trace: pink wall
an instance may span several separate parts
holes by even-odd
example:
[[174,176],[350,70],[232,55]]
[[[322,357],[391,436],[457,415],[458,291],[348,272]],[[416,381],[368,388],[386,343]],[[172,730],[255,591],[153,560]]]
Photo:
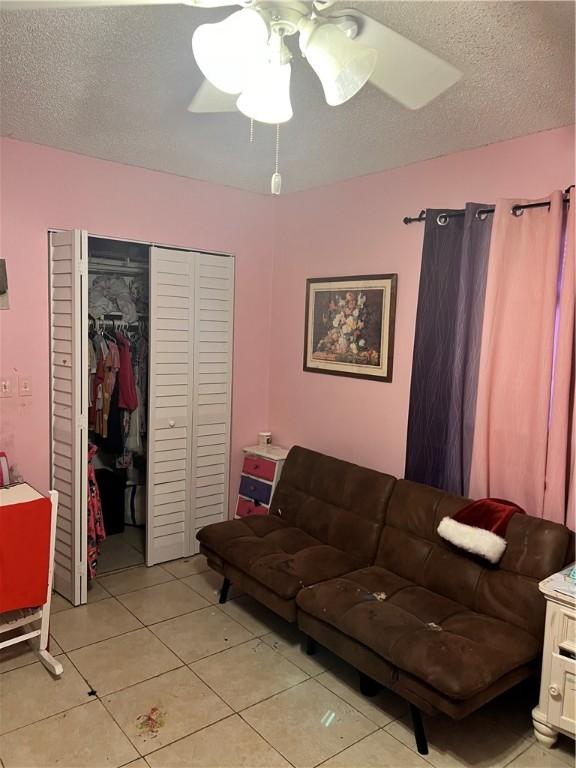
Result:
[[232,453],[233,459],[232,490],[238,485],[241,446],[254,443],[257,430],[268,428],[268,368],[270,283],[273,257],[273,201],[265,197],[189,179],[103,161],[12,140],[1,141],[2,180],[0,206],[1,254],[7,261],[11,310],[0,312],[0,376],[26,375],[32,377],[32,397],[0,399],[0,444],[28,481],[40,489],[48,489],[49,475],[48,262],[47,233],[50,228],[82,228],[93,234],[232,253],[236,255],[236,290]]
[[[461,207],[465,201],[493,202],[500,197],[540,197],[574,182],[574,126],[508,141],[292,195],[280,200],[273,282],[270,400],[270,427],[277,442],[288,446],[297,443],[399,476],[403,476],[411,368],[423,230],[423,224],[403,225],[402,219],[427,207]],[[305,278],[398,272],[398,290],[393,383],[382,383],[303,372]]]
[[[32,377],[33,396],[0,399],[0,446],[30,482],[46,490],[49,460],[47,231],[52,228],[83,228],[94,234],[234,253],[236,257],[236,300],[231,494],[237,486],[241,446],[253,442],[257,430],[271,428],[276,442],[289,446],[298,443],[399,475],[403,474],[411,363],[423,228],[422,224],[404,225],[401,218],[426,206],[460,207],[467,199],[491,203],[498,197],[537,197],[574,182],[574,127],[567,127],[276,199],[10,140],[0,143],[2,166],[0,212],[1,255],[8,261],[11,310],[0,313],[0,377],[21,374]],[[305,278],[395,271],[399,276],[393,383],[389,384],[302,372]]]

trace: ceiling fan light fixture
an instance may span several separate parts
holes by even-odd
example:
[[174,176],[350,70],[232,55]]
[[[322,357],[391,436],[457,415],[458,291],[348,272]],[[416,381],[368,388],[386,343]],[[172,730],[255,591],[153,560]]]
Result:
[[291,64],[268,61],[259,68],[246,88],[240,95],[237,101],[237,109],[248,117],[262,123],[277,124],[286,122],[292,118],[293,114],[290,97]]
[[192,39],[192,48],[197,64],[204,75],[217,89],[230,94],[240,94],[257,70],[267,61],[269,32],[267,23],[259,12],[250,8],[245,8],[232,14],[221,22],[201,25],[195,29]]
[[300,48],[319,78],[322,85],[327,103],[332,106],[340,105],[354,96],[366,83],[373,73],[377,62],[378,54],[376,50],[365,46],[348,36],[337,24],[306,20],[300,30]]

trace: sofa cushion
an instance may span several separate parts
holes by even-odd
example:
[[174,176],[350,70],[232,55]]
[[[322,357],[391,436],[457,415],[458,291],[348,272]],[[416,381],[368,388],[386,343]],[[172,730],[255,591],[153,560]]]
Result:
[[453,516],[470,501],[428,486],[400,479],[393,490],[376,558],[375,564],[481,614],[492,616],[529,632],[541,641],[543,631],[545,602],[538,588],[538,582],[564,566],[571,535],[566,527],[524,514],[514,514],[508,524],[506,532],[507,548],[497,567],[454,547],[438,535],[437,527],[444,516]]
[[396,480],[391,476],[296,446],[291,449],[285,463],[271,503],[271,512],[324,544],[341,551],[351,553],[363,564],[373,563],[392,490]]
[[540,644],[532,635],[522,629],[493,617],[476,612],[457,602],[427,589],[384,568],[372,566],[302,590],[296,599],[299,609],[335,627],[377,653],[387,661],[454,699],[466,699],[483,690],[508,672],[532,660],[539,654]]
[[196,536],[203,546],[236,568],[263,584],[283,599],[293,599],[302,587],[335,577],[358,568],[363,563],[357,557],[322,542],[277,516],[255,516],[213,524],[200,530]]

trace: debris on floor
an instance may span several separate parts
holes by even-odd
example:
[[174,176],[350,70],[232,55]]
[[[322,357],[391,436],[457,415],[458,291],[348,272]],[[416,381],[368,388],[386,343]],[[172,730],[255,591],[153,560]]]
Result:
[[155,706],[150,709],[148,713],[138,716],[137,721],[139,730],[144,731],[150,736],[154,738],[159,734],[159,729],[165,725],[165,713],[160,708]]

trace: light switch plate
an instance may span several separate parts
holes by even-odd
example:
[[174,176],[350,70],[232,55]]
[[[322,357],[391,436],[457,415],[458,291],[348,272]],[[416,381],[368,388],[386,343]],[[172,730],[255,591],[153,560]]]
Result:
[[20,396],[32,396],[32,386],[31,377],[27,376],[18,376],[18,391]]
[[0,381],[0,397],[12,397],[13,393],[13,382],[11,378],[2,378]]

